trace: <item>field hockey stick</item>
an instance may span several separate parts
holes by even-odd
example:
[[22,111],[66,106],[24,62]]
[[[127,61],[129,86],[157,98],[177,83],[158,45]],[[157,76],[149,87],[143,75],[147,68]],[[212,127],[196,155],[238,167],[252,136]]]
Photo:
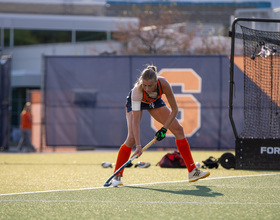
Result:
[[[127,164],[131,163],[136,157],[137,159],[137,155],[135,155],[132,157],[124,164],[110,176],[108,180],[105,182],[104,187],[107,187],[111,185],[112,184],[111,180],[122,170],[127,166]],[[153,144],[156,142],[156,137],[151,141],[147,144],[147,145],[143,147],[141,152],[143,153],[143,152],[147,149]]]

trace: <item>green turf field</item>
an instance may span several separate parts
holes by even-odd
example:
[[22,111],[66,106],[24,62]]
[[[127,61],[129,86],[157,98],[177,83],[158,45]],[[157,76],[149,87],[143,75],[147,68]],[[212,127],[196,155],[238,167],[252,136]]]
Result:
[[[264,171],[228,170],[221,167],[210,170],[210,177],[193,183],[187,182],[187,169],[166,169],[161,168],[155,165],[167,151],[147,151],[140,158],[133,161],[134,165],[139,160],[153,164],[148,168],[126,168],[123,180],[125,187],[103,187],[104,183],[113,172],[113,168],[102,168],[100,164],[104,161],[114,163],[117,155],[116,151],[103,152],[99,151],[89,152],[61,153],[9,154],[0,154],[0,163],[1,175],[0,182],[0,219],[142,219],[270,219],[279,219],[280,213],[280,171]],[[211,151],[193,151],[194,160],[200,162],[210,156],[218,158],[225,152]]]

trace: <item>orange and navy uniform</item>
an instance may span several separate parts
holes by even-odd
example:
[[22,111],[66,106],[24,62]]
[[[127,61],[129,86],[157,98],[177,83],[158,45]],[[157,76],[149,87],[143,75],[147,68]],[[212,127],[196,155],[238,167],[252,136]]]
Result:
[[160,81],[158,79],[157,81],[157,97],[155,98],[149,97],[148,93],[146,93],[143,89],[143,95],[142,102],[146,103],[150,103],[154,102],[158,99],[161,98],[162,94],[163,94]]
[[[157,80],[157,94],[156,98],[149,97],[149,96],[143,89],[143,97],[141,103],[141,110],[157,108],[161,107],[166,105],[162,99],[161,98],[161,97],[163,93],[161,84],[159,80]],[[132,103],[131,99],[132,89],[127,96],[126,104],[127,112],[133,111],[132,110]]]

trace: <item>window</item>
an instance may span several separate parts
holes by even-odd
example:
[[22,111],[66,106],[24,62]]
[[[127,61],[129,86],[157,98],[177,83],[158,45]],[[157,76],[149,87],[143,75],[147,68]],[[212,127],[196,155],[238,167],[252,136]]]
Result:
[[101,41],[106,40],[106,32],[87,31],[77,31],[76,34],[76,40],[77,42],[94,41]]

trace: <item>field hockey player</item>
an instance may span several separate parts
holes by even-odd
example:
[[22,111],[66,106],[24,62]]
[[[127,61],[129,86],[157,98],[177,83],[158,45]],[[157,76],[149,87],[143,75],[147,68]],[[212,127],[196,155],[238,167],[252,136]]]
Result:
[[[136,145],[136,149],[133,155],[134,156],[140,157],[142,153],[142,147],[140,137],[140,123],[142,116],[142,110],[147,110],[152,117],[163,125],[161,129],[157,131],[155,135],[157,140],[160,141],[164,139],[168,129],[172,132],[176,140],[176,145],[186,164],[189,174],[189,182],[193,182],[206,177],[210,175],[209,171],[202,171],[197,168],[193,160],[189,144],[185,137],[183,127],[181,126],[176,118],[178,111],[177,104],[171,87],[166,79],[157,75],[157,67],[150,65],[142,71],[140,78],[136,82],[133,89],[128,94],[126,102],[126,115],[128,130],[127,138],[121,146],[118,153],[115,169],[115,173],[124,163],[128,162],[133,146]],[[123,185],[121,178],[123,176],[124,168],[113,179],[114,182],[118,181],[118,186]],[[165,94],[171,109],[171,111],[160,97]]]

